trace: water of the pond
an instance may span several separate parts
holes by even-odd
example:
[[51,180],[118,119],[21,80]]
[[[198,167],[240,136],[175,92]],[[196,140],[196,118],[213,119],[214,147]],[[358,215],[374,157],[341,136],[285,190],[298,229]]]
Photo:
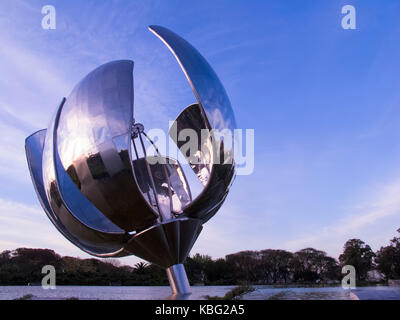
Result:
[[[49,289],[45,290],[40,286],[0,286],[0,300],[9,300],[22,297],[26,295],[32,295],[34,299],[62,299],[75,298],[82,299],[119,300],[153,300],[166,299],[171,293],[170,288],[166,286],[156,286],[152,287],[144,286],[82,286],[58,286],[53,290]],[[296,288],[277,288],[269,286],[255,286],[256,290],[244,296],[243,299],[255,299],[259,300],[274,299],[307,300],[346,300],[354,298],[350,291],[339,287]],[[223,296],[235,286],[193,286],[190,299],[204,299],[204,295],[215,296]],[[352,292],[357,293],[361,293],[365,296],[378,297],[393,296],[393,291],[396,298],[396,291],[400,300],[400,289],[394,289],[390,287],[380,286],[375,287],[362,287]]]

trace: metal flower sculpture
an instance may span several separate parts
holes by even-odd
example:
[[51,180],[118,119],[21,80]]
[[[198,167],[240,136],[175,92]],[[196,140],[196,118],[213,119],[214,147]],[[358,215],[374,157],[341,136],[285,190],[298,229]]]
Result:
[[[26,153],[32,180],[42,207],[53,224],[66,238],[85,252],[98,257],[119,257],[134,255],[165,268],[173,291],[177,294],[188,294],[190,289],[183,264],[199,234],[203,224],[215,214],[224,202],[235,173],[232,149],[222,148],[223,139],[211,134],[199,144],[198,150],[191,155],[185,154],[191,167],[203,186],[203,191],[193,200],[190,187],[179,162],[160,154],[147,156],[144,141],[153,143],[146,134],[145,129],[133,116],[133,61],[123,60],[108,63],[99,67],[87,75],[61,103],[48,128],[34,133],[26,139]],[[233,112],[227,95],[215,72],[197,50],[186,41],[168,29],[158,26],[152,26],[148,28],[163,41],[176,57],[194,92],[197,102],[184,109],[170,128],[170,135],[180,149],[183,142],[176,138],[182,130],[191,129],[198,133],[204,129],[212,130],[235,129],[235,122]],[[158,161],[150,161],[151,157],[156,157]]]

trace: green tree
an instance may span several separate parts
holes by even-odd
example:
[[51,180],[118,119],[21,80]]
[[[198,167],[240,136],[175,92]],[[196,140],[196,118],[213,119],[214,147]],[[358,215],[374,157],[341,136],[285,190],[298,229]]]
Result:
[[144,274],[146,271],[147,266],[148,268],[148,264],[144,262],[139,262],[134,265],[134,269],[137,274]]
[[[377,266],[377,270],[383,273],[387,279],[400,279],[400,237],[395,237],[390,241],[390,245],[381,248],[377,251],[376,255],[375,262]],[[400,228],[396,231],[400,233]]]
[[222,258],[220,258],[213,262],[212,266],[213,267],[208,270],[207,275],[209,282],[218,285],[225,285],[236,284],[236,280],[234,273],[234,269],[230,266],[232,265],[228,264],[226,260]]
[[263,275],[263,281],[266,283],[273,283],[282,282],[287,283],[290,277],[291,272],[290,267],[293,257],[293,253],[283,250],[279,250],[267,249],[261,251],[261,263],[260,268]]
[[252,282],[257,282],[260,278],[260,274],[261,256],[260,252],[254,251],[242,251],[237,253],[228,255],[226,256],[226,260],[229,265],[235,270],[235,275],[239,281]]
[[349,239],[345,244],[343,253],[339,257],[340,264],[343,266],[346,265],[351,265],[355,267],[358,280],[365,280],[368,271],[370,271],[373,267],[373,258],[376,256],[368,244],[359,239]]
[[212,271],[213,267],[213,261],[211,257],[207,255],[203,255],[196,253],[195,255],[186,259],[185,266],[187,267],[187,271],[188,277],[191,283],[209,283],[209,275]]
[[293,275],[295,281],[300,281],[311,282],[327,280],[337,279],[338,273],[339,268],[336,260],[328,256],[325,252],[311,248],[305,248],[295,253],[291,262],[291,267]]

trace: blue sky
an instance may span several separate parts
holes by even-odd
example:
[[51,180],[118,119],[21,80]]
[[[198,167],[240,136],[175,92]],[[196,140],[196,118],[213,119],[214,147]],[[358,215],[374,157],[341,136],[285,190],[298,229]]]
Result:
[[[220,77],[231,100],[239,128],[255,128],[255,170],[252,175],[237,177],[225,204],[217,215],[207,224],[192,251],[210,255],[215,258],[230,253],[248,249],[281,248],[293,251],[310,246],[320,249],[337,258],[345,241],[350,238],[360,238],[370,244],[374,250],[386,244],[400,226],[400,104],[399,77],[400,61],[399,22],[400,4],[397,0],[329,1],[238,1],[149,1],[69,1],[3,0],[0,4],[0,237],[0,250],[22,247],[49,247],[64,255],[88,257],[59,235],[42,211],[31,184],[24,153],[24,138],[36,130],[47,127],[51,116],[63,96],[67,96],[81,78],[100,64],[116,59],[131,59],[135,61],[135,95],[136,117],[153,121],[164,129],[183,107],[195,101],[194,95],[174,58],[163,44],[146,27],[153,23],[172,29],[194,45],[207,59]],[[341,26],[341,8],[348,3],[356,7],[357,30],[344,30]],[[57,30],[43,30],[41,8],[48,4],[54,5],[57,13]],[[138,258],[122,258],[123,263],[135,263]]]

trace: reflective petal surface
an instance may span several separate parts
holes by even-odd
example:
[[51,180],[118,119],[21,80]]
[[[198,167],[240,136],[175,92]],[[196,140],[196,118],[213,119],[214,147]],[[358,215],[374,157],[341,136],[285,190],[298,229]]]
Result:
[[163,41],[175,56],[184,72],[192,88],[199,103],[205,111],[207,118],[212,129],[234,129],[236,126],[234,115],[229,99],[224,88],[215,72],[204,58],[192,45],[175,33],[164,27],[151,25],[149,29]]
[[[142,192],[152,206],[157,210],[157,205],[161,212],[163,220],[173,219],[173,214],[181,214],[184,206],[188,205],[191,201],[191,196],[188,184],[185,176],[181,167],[177,161],[170,158],[149,157],[147,158],[140,158],[133,161],[133,165],[137,181]],[[153,182],[150,179],[147,170],[147,166],[149,167]],[[157,196],[157,200],[156,202],[155,196]]]
[[30,172],[31,178],[36,192],[42,207],[46,213],[49,217],[52,222],[55,219],[54,214],[51,209],[46,196],[43,183],[42,170],[42,159],[44,143],[46,135],[46,129],[43,129],[27,137],[25,143],[25,147],[28,165]]
[[190,166],[203,186],[207,185],[212,169],[212,159],[214,151],[210,137],[208,137],[202,141],[202,135],[201,130],[207,129],[208,126],[201,111],[199,104],[192,104],[183,110],[181,113],[173,123],[169,131],[169,135],[186,157],[187,153],[182,149],[186,142],[185,132],[189,129],[196,133],[197,144],[198,148],[195,150],[188,150],[190,155],[186,158]]
[[[233,158],[233,143],[228,144],[219,136],[214,134],[212,130],[216,129],[223,133],[225,129],[230,130],[231,142],[233,142],[232,131],[236,126],[233,111],[225,90],[217,76],[209,64],[194,47],[181,37],[166,28],[158,26],[152,26],[148,28],[163,41],[176,57],[190,84],[199,103],[191,105],[180,114],[170,129],[170,135],[180,149],[183,144],[175,139],[184,129],[193,129],[201,138],[200,130],[209,129],[210,133],[207,139],[199,142],[197,151],[188,156],[184,153],[194,171],[205,188],[193,202],[183,209],[187,216],[201,219],[204,223],[215,214],[224,201],[235,174],[235,168]],[[198,159],[202,159],[199,164]]]
[[75,88],[68,98],[62,111],[57,131],[58,150],[62,165],[77,188],[90,202],[118,227],[126,231],[131,231],[148,227],[154,223],[156,216],[154,212],[144,199],[136,183],[133,175],[131,161],[130,138],[133,119],[133,80],[132,75],[133,61],[122,60],[108,63],[98,68],[85,77]]
[[50,207],[53,213],[54,223],[70,241],[83,250],[91,254],[99,256],[105,256],[119,254],[123,251],[123,244],[126,240],[126,236],[124,232],[109,233],[96,230],[84,224],[73,215],[67,205],[60,191],[60,187],[58,182],[59,176],[56,167],[56,157],[55,153],[56,149],[56,130],[60,114],[63,106],[64,101],[61,105],[47,130],[44,146],[42,162],[43,170],[43,183],[46,196]]

